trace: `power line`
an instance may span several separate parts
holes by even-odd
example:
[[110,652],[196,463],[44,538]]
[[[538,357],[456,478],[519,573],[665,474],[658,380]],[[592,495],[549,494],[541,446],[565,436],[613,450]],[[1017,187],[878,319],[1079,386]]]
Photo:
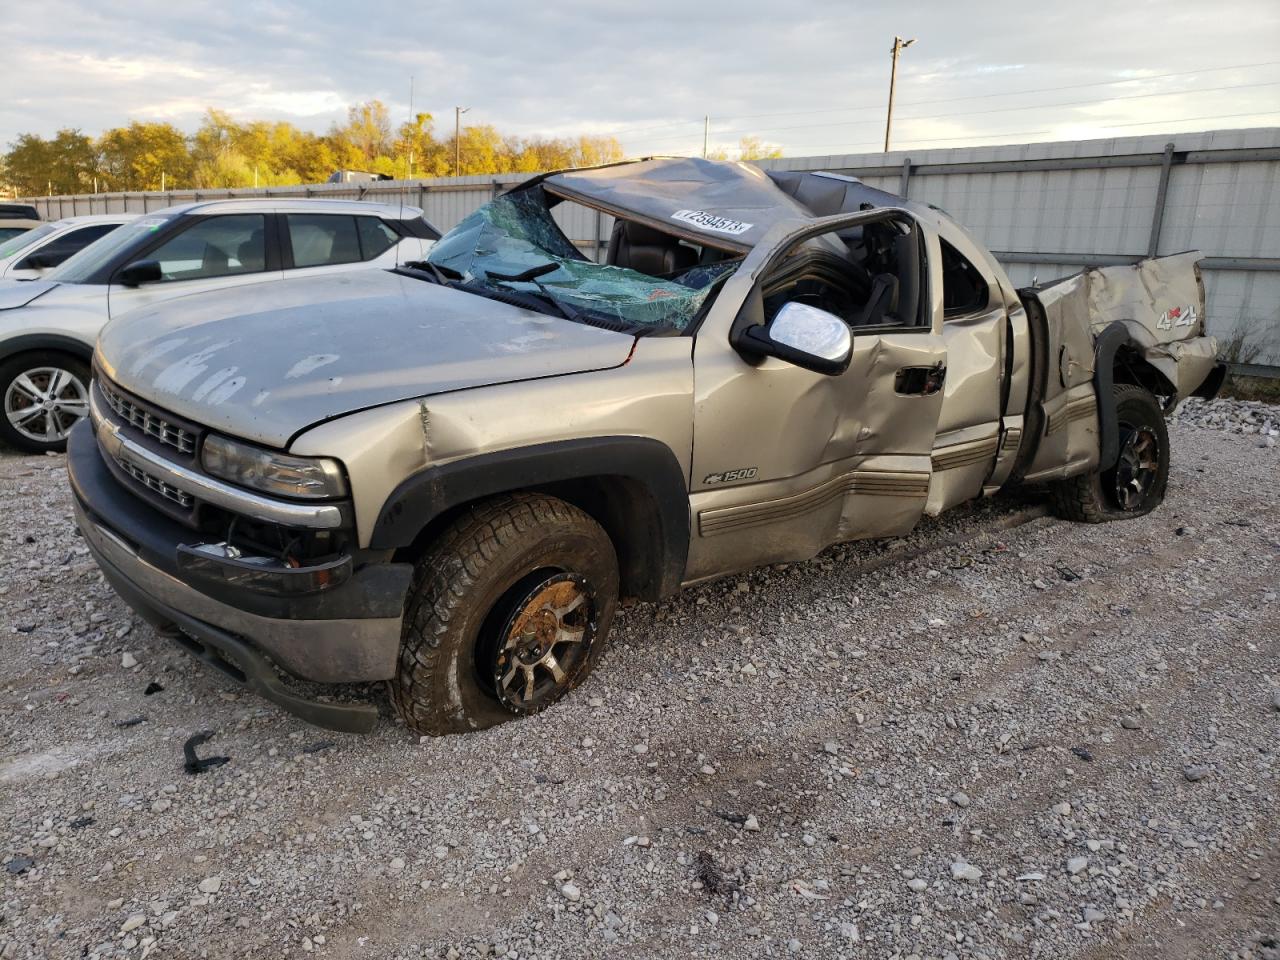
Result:
[[[911,106],[1020,95],[1132,83],[1174,78],[1186,79],[1189,75],[1279,65],[1280,61],[1269,61],[1260,63],[1244,64],[1125,79],[1022,90],[1011,90],[985,94],[904,102],[902,106]],[[728,116],[718,118],[724,120],[758,119],[779,116],[798,116],[830,113],[851,112],[857,110],[884,110],[884,103],[859,106],[807,111],[789,111],[782,113]]]
[[[1280,60],[1195,69],[1197,70],[1093,82],[950,97],[908,101],[901,105],[905,107],[997,98],[1095,87],[1148,82],[1172,78],[1185,79],[1203,74],[1280,65]],[[760,119],[781,116],[802,116],[885,109],[882,103],[803,111],[793,111],[748,115],[728,115],[717,118],[722,121]],[[702,123],[700,118],[638,127],[632,124],[615,125],[602,132],[606,134],[632,134]],[[648,121],[636,121],[643,124]]]
[[[934,120],[999,113],[1070,106],[1092,106],[1141,99],[1169,96],[1194,95],[1231,90],[1278,86],[1280,81],[1268,81],[1258,83],[1226,85],[1218,87],[1124,96],[1101,99],[1033,104],[974,111],[965,111],[934,115],[901,117],[902,120]],[[718,136],[742,133],[773,133],[793,130],[879,124],[879,119],[806,124],[778,127],[745,127],[714,131]],[[674,140],[683,140],[685,135],[645,139],[645,143],[657,143]]]
[[[1195,117],[1169,118],[1161,120],[1117,124],[1093,125],[1098,129],[1119,129],[1132,127],[1207,121],[1215,121],[1251,117],[1280,116],[1280,111],[1265,111],[1261,112],[1222,115],[1210,115]],[[961,140],[977,140],[998,137],[1030,136],[1050,133],[1054,130],[1037,130],[1035,131],[1008,131],[997,134],[980,134],[952,137],[936,137],[899,141],[905,145],[928,144]],[[821,145],[803,144],[797,145],[796,149],[812,151],[822,153],[839,151],[850,152],[866,148],[875,148],[881,145],[877,142],[864,142],[852,144],[846,143]]]

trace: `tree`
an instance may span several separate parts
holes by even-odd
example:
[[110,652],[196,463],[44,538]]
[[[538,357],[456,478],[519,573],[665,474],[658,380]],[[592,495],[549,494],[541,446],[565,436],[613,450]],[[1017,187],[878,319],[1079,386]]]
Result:
[[21,195],[33,196],[52,192],[56,194],[72,194],[91,191],[96,163],[96,153],[92,140],[77,130],[61,129],[50,141],[33,134],[21,134],[4,156],[7,182]]
[[739,160],[746,161],[761,159],[770,159],[781,158],[783,154],[782,148],[772,144],[766,144],[757,136],[743,136],[739,142]]
[[170,123],[146,123],[135,121],[128,126],[109,130],[99,139],[100,168],[109,188],[115,190],[158,190],[163,188],[190,185],[193,166],[192,158],[185,136]]
[[375,99],[348,108],[348,123],[342,127],[335,126],[330,136],[341,141],[363,156],[365,166],[372,166],[379,157],[389,155],[392,148],[391,124],[387,107],[380,101]]

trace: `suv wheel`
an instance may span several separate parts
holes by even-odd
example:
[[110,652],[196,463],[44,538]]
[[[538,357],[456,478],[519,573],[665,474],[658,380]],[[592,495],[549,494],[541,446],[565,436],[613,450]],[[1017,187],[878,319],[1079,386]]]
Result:
[[53,352],[32,352],[12,357],[0,365],[0,395],[3,399],[3,415],[0,419],[0,437],[14,447],[27,452],[64,451],[68,435],[77,422],[88,414],[90,372],[83,362],[69,355]]
[[613,545],[604,530],[586,513],[563,501],[544,495],[518,494],[497,498],[474,507],[448,527],[417,565],[407,602],[397,675],[392,683],[395,706],[411,730],[426,734],[444,734],[479,729],[546,709],[579,684],[598,661],[617,604],[619,571]]
[[1158,401],[1145,389],[1131,385],[1117,385],[1114,390],[1119,432],[1119,454],[1116,464],[1110,469],[1077,476],[1054,485],[1052,495],[1056,514],[1064,518],[1093,523],[1137,517],[1149,513],[1164,500],[1169,471],[1169,443],[1166,423]]

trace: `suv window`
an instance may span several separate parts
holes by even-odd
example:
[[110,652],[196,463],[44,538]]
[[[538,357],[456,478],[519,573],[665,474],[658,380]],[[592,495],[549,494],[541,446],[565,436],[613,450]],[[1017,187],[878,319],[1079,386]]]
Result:
[[265,237],[265,217],[260,213],[215,216],[199,221],[145,257],[159,262],[163,280],[170,281],[205,278],[260,272],[265,269],[266,250]]
[[[46,267],[57,266],[85,247],[116,229],[119,224],[95,224],[68,231],[31,254],[41,261],[40,265]],[[21,268],[27,268],[35,265],[25,260],[17,265]]]
[[351,216],[312,214],[288,214],[286,218],[289,240],[292,249],[294,266],[299,268],[352,263],[361,261],[360,243],[356,228],[356,218]]
[[954,247],[944,239],[939,238],[941,249],[941,262],[943,277],[944,319],[972,314],[985,309],[989,301],[989,286],[977,268]]
[[379,256],[398,242],[399,238],[395,231],[382,221],[375,217],[356,217],[358,228],[363,260],[368,261]]

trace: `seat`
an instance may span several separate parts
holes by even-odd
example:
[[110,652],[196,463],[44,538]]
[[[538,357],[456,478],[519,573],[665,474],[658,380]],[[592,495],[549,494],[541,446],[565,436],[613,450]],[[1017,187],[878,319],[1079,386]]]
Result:
[[682,245],[676,238],[649,227],[634,222],[618,220],[614,223],[610,241],[607,260],[609,264],[634,270],[646,274],[656,276],[673,274],[694,267],[698,261],[698,253],[694,248]]
[[258,272],[265,269],[265,234],[263,230],[259,229],[253,232],[250,237],[238,246],[236,258],[240,263],[239,272]]

